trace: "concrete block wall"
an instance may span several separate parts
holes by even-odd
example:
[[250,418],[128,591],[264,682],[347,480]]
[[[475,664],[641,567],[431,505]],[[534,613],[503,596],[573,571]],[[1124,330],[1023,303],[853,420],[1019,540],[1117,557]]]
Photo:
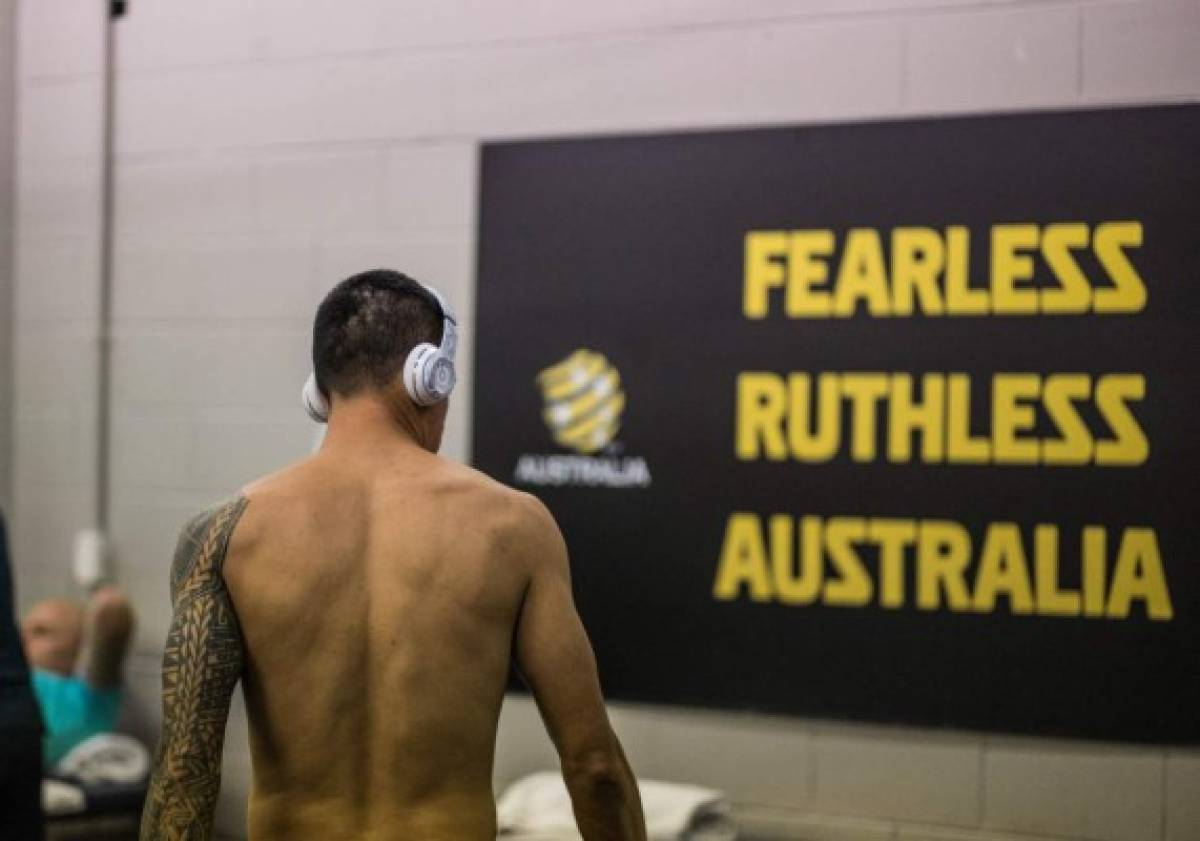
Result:
[[[8,332],[14,347],[11,540],[20,603],[69,591],[69,556],[75,532],[96,523],[96,419],[101,222],[103,5],[96,3],[56,4],[17,2],[16,198],[14,307]],[[63,74],[54,84],[41,83],[44,72]]]
[[13,228],[15,197],[15,171],[13,154],[15,139],[16,4],[14,0],[0,0],[0,512],[9,512],[11,508],[12,410],[13,339],[12,334],[13,288]]
[[[1200,4],[1193,0],[615,0],[605,2],[346,0],[134,0],[120,27],[112,469],[113,533],[122,579],[142,610],[127,715],[131,729],[152,739],[158,716],[158,660],[167,622],[167,568],[176,532],[188,513],[309,450],[316,434],[298,409],[311,313],[323,291],[352,270],[394,265],[445,288],[466,322],[461,390],[453,401],[444,450],[454,458],[469,457],[477,142],[484,139],[689,129],[1200,99]],[[1200,752],[614,704],[613,718],[641,775],[714,785],[730,792],[758,837],[823,839],[1185,841],[1200,836]],[[101,4],[87,0],[22,0],[20,11],[16,352],[15,546],[23,602],[66,588],[69,537],[89,520],[94,497],[94,401]],[[515,697],[505,705],[497,756],[496,787],[556,761],[531,703]],[[231,721],[219,825],[234,837],[242,833],[249,768],[241,707]]]

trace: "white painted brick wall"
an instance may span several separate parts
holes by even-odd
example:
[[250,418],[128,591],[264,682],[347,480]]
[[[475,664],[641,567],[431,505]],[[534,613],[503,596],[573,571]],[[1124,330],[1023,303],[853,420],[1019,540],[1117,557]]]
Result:
[[1200,837],[1200,750],[1185,751],[1169,751],[1166,762],[1165,833],[1166,841],[1184,841]]
[[254,189],[253,164],[248,158],[211,160],[160,162],[122,166],[117,171],[119,194],[117,201],[116,224],[119,231],[138,236],[150,236],[241,232],[250,229],[254,222]]
[[[743,87],[744,117],[749,123],[783,123],[896,115],[903,109],[905,32],[893,19],[820,20],[745,30],[744,56],[746,79]],[[829,85],[829,78],[838,78],[838,85]]]
[[908,24],[907,105],[919,111],[975,111],[1053,105],[1073,101],[1079,89],[1079,9],[1069,6],[1037,3],[1028,7],[949,14],[915,19]]
[[[97,326],[100,240],[100,182],[102,11],[100,4],[52,2],[18,4],[18,79],[16,129],[15,303],[12,322],[3,326],[14,342],[13,419],[13,500],[10,538],[19,580],[18,593],[22,603],[70,590],[69,561],[75,531],[93,524],[95,507]],[[34,80],[44,75],[55,80],[43,85]]]
[[[246,24],[258,2],[254,0],[207,0],[195,3],[143,0],[135,5],[131,1],[129,14],[121,27],[120,57],[122,70],[137,72],[192,66],[244,63],[254,59],[259,32]],[[284,14],[281,8],[278,18],[282,25],[288,17],[304,15]],[[71,0],[56,0],[60,3]]]
[[[17,323],[32,326],[42,321],[52,325],[74,320],[89,326],[94,324],[99,312],[99,296],[80,289],[80,278],[92,276],[99,256],[96,236],[55,236],[42,238],[26,237],[16,257],[15,270],[18,276],[37,279],[36,283],[24,285],[16,304],[15,315]],[[24,211],[30,215],[41,212],[25,204]]]
[[383,198],[384,206],[382,225],[388,228],[408,229],[447,228],[465,231],[474,226],[474,200],[478,154],[474,143],[456,141],[424,144],[412,143],[389,149],[386,162],[387,172]]
[[16,138],[14,129],[16,89],[16,5],[10,1],[0,3],[0,512],[11,513],[12,445],[13,336],[10,327],[13,320],[13,292],[15,272],[14,250],[15,172],[14,150]]
[[[95,161],[27,159],[21,164],[17,198],[19,208],[18,229],[22,243],[41,238],[76,238],[81,246],[100,247],[97,235],[97,218],[100,206],[100,171]],[[94,254],[90,261],[94,269],[98,258]]]
[[1160,0],[1148,10],[1144,4],[1121,2],[1096,3],[1082,10],[1082,60],[1081,99],[1085,101],[1130,101],[1176,99],[1195,99],[1200,83],[1200,51],[1197,47],[1196,34],[1200,27],[1200,4],[1192,0]]
[[[308,366],[308,329],[314,305],[335,281],[364,267],[394,265],[443,287],[464,319],[462,387],[451,405],[444,451],[460,459],[469,453],[477,144],[480,139],[839,120],[1200,99],[1200,4],[1194,0],[724,0],[438,0],[209,0],[134,0],[120,33],[113,449],[113,531],[123,580],[142,611],[130,679],[129,726],[148,737],[159,713],[157,659],[167,620],[166,571],[178,526],[195,510],[310,449],[316,432],[297,410],[297,393]],[[990,841],[1041,838],[1148,841],[1200,839],[1200,751],[1102,745],[614,704],[611,715],[637,769],[647,777],[690,780],[727,789],[742,806],[755,837],[856,841]],[[90,520],[98,188],[100,4],[71,0],[21,2],[16,355],[18,409],[15,530],[22,599],[67,589],[66,553],[73,530]],[[495,773],[497,787],[556,761],[533,704],[514,697],[502,714]],[[243,711],[230,724],[220,825],[240,833],[249,776]]]
[[813,745],[817,772],[813,804],[816,811],[837,814],[851,814],[961,826],[978,826],[981,810],[980,739],[956,734],[947,735],[926,731],[906,732],[893,728],[848,727],[825,725],[818,729]]
[[[98,163],[102,105],[101,98],[102,83],[97,65],[89,76],[42,84],[26,81],[18,98],[18,146],[22,177],[28,162],[77,162]],[[20,46],[18,55],[23,59],[28,51]],[[38,91],[36,95],[28,95],[34,90]]]
[[122,236],[116,246],[116,273],[121,282],[114,297],[114,312],[119,329],[146,320],[247,320],[278,319],[300,321],[311,320],[315,306],[314,258],[315,248],[310,232],[245,232],[204,234],[156,235],[148,230],[136,235]]
[[257,162],[254,168],[254,227],[266,231],[353,231],[373,228],[382,218],[386,181],[379,176],[384,169],[387,153],[381,149],[370,148],[348,152],[326,153],[307,153],[284,156],[275,154]]
[[1110,841],[1160,836],[1163,819],[1164,752],[1141,748],[1007,740],[992,744],[985,753],[984,825],[989,828],[1052,836],[1073,836]]
[[642,741],[644,754],[636,767],[641,774],[653,779],[679,780],[683,768],[693,769],[686,775],[699,784],[726,791],[732,799],[749,804],[788,804],[797,809],[809,805],[813,799],[815,756],[811,723],[780,717],[634,706],[626,706],[615,724],[623,738]]

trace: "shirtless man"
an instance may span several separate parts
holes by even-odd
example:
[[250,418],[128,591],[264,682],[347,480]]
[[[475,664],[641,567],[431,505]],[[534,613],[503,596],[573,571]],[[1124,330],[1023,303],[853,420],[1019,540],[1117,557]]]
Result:
[[511,657],[528,682],[559,755],[581,833],[587,841],[645,841],[645,831],[635,780],[606,714],[591,648],[572,601],[566,549],[552,516],[537,500],[437,455],[446,416],[446,381],[406,380],[422,342],[453,360],[452,318],[435,295],[405,275],[374,270],[349,278],[331,291],[317,312],[313,345],[316,380],[330,401],[327,435],[317,455],[247,487],[238,497],[190,521],[181,537],[170,577],[174,614],[164,657],[164,721],[142,825],[142,839],[208,839],[218,790],[224,728],[233,687],[241,679],[249,717],[253,783],[249,807],[249,839],[365,839],[493,841],[497,831],[492,780],[494,743]]
[[40,602],[30,609],[22,621],[21,633],[25,656],[31,669],[32,683],[44,723],[43,752],[46,769],[52,769],[77,745],[98,734],[111,732],[116,728],[122,697],[122,670],[134,628],[134,615],[127,597],[115,587],[108,585],[96,589],[85,605],[71,599],[53,599]]

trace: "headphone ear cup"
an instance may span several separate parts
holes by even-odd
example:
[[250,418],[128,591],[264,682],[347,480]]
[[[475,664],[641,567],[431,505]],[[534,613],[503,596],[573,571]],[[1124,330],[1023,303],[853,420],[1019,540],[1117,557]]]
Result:
[[404,372],[404,383],[406,391],[416,404],[423,406],[430,406],[447,399],[455,384],[456,373],[453,361],[431,344],[423,343],[413,349],[406,361]]
[[320,389],[315,378],[315,373],[310,373],[302,389],[302,404],[306,412],[313,421],[320,423],[327,423],[330,412],[330,407],[328,401]]
[[436,355],[437,350],[432,344],[422,343],[413,348],[406,360],[403,372],[403,380],[406,391],[412,400],[420,406],[427,406],[437,401],[430,394],[427,387],[427,369],[431,358]]

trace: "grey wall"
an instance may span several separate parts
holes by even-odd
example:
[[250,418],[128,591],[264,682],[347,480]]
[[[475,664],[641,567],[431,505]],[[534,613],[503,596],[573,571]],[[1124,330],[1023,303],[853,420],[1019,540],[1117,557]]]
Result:
[[[188,513],[309,450],[314,431],[297,408],[297,392],[305,374],[308,321],[320,293],[347,273],[370,265],[393,264],[445,288],[466,322],[463,359],[470,360],[476,143],[482,139],[1193,100],[1200,98],[1200,4],[1193,0],[609,0],[605,2],[348,0],[296,3],[285,0],[135,0],[121,29],[113,453],[114,536],[124,581],[142,611],[131,681],[130,724],[149,736],[158,717],[158,658],[168,619],[165,580],[175,533]],[[616,705],[613,716],[641,775],[724,787],[756,819],[810,838],[920,841],[1049,837],[1122,841],[1200,838],[1200,752]],[[90,520],[95,439],[91,421],[95,360],[100,19],[84,0],[25,0],[20,22],[16,520],[19,574],[29,597],[65,587],[70,535]],[[511,698],[502,719],[496,785],[556,762],[530,702]],[[240,832],[248,771],[244,714],[237,710],[228,741],[222,826]],[[467,456],[472,372],[466,369],[451,411],[445,450],[456,459]]]
[[104,3],[79,0],[22,0],[18,3],[16,281],[14,309],[13,460],[12,550],[17,568],[17,589],[23,606],[40,597],[70,593],[70,550],[76,531],[93,525],[95,502],[97,355],[99,285],[103,35]]
[[0,511],[7,512],[11,510],[13,325],[12,320],[13,287],[13,233],[15,178],[13,149],[15,141],[16,0],[0,0]]

